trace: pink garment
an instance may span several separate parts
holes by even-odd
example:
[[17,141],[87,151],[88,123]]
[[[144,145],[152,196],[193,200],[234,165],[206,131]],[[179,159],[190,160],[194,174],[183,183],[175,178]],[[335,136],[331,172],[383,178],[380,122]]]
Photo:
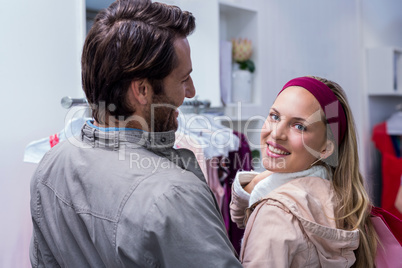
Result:
[[203,173],[206,181],[208,183],[209,181],[207,169],[206,165],[207,166],[202,146],[193,138],[187,135],[180,133],[176,132],[176,136],[175,145],[176,148],[183,148],[191,150],[194,154]]
[[220,209],[222,209],[225,192],[225,190],[221,184],[219,178],[218,171],[220,162],[219,158],[216,157],[206,160],[204,154],[202,147],[195,139],[187,135],[180,133],[176,133],[176,139],[175,146],[178,148],[183,148],[191,150],[194,154],[200,166],[205,178],[217,201]]
[[372,217],[371,220],[377,233],[380,238],[381,244],[377,247],[376,262],[376,268],[391,267],[402,267],[402,258],[400,257],[402,254],[402,248],[396,239],[392,234],[383,221],[378,217]]
[[220,209],[222,210],[225,192],[225,190],[220,182],[218,173],[219,165],[219,159],[216,157],[214,157],[211,159],[206,160],[207,168],[208,184],[214,194],[217,201]]
[[376,268],[391,267],[402,267],[402,258],[400,257],[402,254],[402,235],[400,231],[402,227],[402,221],[387,211],[380,208],[373,207],[372,211],[372,215],[371,219],[380,241],[380,243],[377,247],[376,262]]

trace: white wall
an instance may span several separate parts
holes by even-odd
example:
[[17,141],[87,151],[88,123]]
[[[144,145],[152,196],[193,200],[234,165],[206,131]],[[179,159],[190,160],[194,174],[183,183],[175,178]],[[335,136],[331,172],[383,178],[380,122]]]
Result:
[[362,12],[363,36],[364,46],[368,48],[370,47],[389,46],[395,46],[402,47],[402,42],[402,2],[399,0],[389,0],[385,1],[377,0],[361,0],[362,4]]
[[83,42],[83,35],[76,34],[84,30],[83,0],[42,0],[32,1],[16,0],[10,1],[0,0],[0,88],[2,97],[0,112],[2,116],[0,137],[1,143],[0,168],[0,206],[1,210],[0,237],[0,267],[30,267],[28,256],[28,250],[32,228],[29,209],[29,202],[30,198],[29,185],[31,176],[37,165],[23,163],[24,148],[30,142],[54,134],[63,128],[65,111],[61,108],[60,101],[63,96],[82,97],[80,77],[80,53]]
[[[389,0],[385,1],[375,0],[361,0],[361,30],[361,49],[365,52],[365,48],[386,47],[395,47],[402,48],[402,1],[398,0]],[[372,127],[377,124],[387,119],[395,110],[396,105],[402,103],[402,97],[388,97],[382,96],[368,97],[367,88],[365,84],[365,93],[364,126],[363,130],[364,146],[367,148],[365,156],[365,160],[367,168],[367,176],[371,179],[373,184],[372,191],[377,197],[375,201],[379,206],[379,197],[381,190],[380,158],[371,141]],[[366,82],[367,77],[365,75],[363,82]]]
[[267,108],[271,105],[278,92],[289,79],[299,76],[314,75],[327,78],[339,83],[346,92],[354,114],[358,129],[361,130],[364,102],[364,94],[362,82],[362,55],[360,49],[360,38],[359,9],[358,1],[343,0],[329,1],[308,0],[304,1],[284,1],[270,0],[262,2],[261,10],[265,13],[263,26],[266,33],[262,33],[264,40],[262,44],[266,58],[262,61],[267,64],[266,73],[262,76],[264,88],[263,96],[266,100]]

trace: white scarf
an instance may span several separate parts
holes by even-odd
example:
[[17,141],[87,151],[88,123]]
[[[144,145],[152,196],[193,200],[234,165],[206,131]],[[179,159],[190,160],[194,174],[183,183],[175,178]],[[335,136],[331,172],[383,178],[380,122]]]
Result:
[[244,199],[249,200],[249,206],[250,206],[262,198],[266,197],[270,192],[276,189],[286,183],[298,178],[307,177],[319,177],[323,179],[329,179],[326,169],[322,166],[314,166],[308,169],[299,172],[289,173],[274,173],[260,181],[254,188],[251,194],[247,193],[240,184],[239,177],[244,176],[250,177],[254,177],[259,173],[251,172],[238,172],[235,179],[234,184],[234,190],[240,197]]

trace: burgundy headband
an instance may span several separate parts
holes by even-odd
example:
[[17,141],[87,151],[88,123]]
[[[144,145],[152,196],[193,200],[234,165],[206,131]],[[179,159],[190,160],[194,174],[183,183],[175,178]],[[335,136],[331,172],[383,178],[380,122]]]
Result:
[[341,104],[336,96],[330,88],[322,82],[316,79],[309,77],[300,77],[291,80],[285,84],[281,91],[278,94],[278,95],[285,89],[291,86],[298,86],[302,87],[310,92],[319,102],[321,107],[325,114],[328,123],[330,127],[335,139],[338,143],[342,142],[346,132],[347,124],[345,113]]

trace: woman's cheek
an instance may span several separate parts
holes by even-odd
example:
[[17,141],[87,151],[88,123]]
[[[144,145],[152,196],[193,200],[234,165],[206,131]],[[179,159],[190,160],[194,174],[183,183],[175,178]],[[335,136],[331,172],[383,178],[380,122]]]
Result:
[[268,121],[269,120],[266,120],[261,130],[261,138],[265,138],[269,135],[270,131],[270,125]]
[[317,137],[305,136],[303,138],[298,141],[294,143],[297,148],[298,151],[304,151],[310,155],[313,156],[319,153],[319,147],[317,141]]

